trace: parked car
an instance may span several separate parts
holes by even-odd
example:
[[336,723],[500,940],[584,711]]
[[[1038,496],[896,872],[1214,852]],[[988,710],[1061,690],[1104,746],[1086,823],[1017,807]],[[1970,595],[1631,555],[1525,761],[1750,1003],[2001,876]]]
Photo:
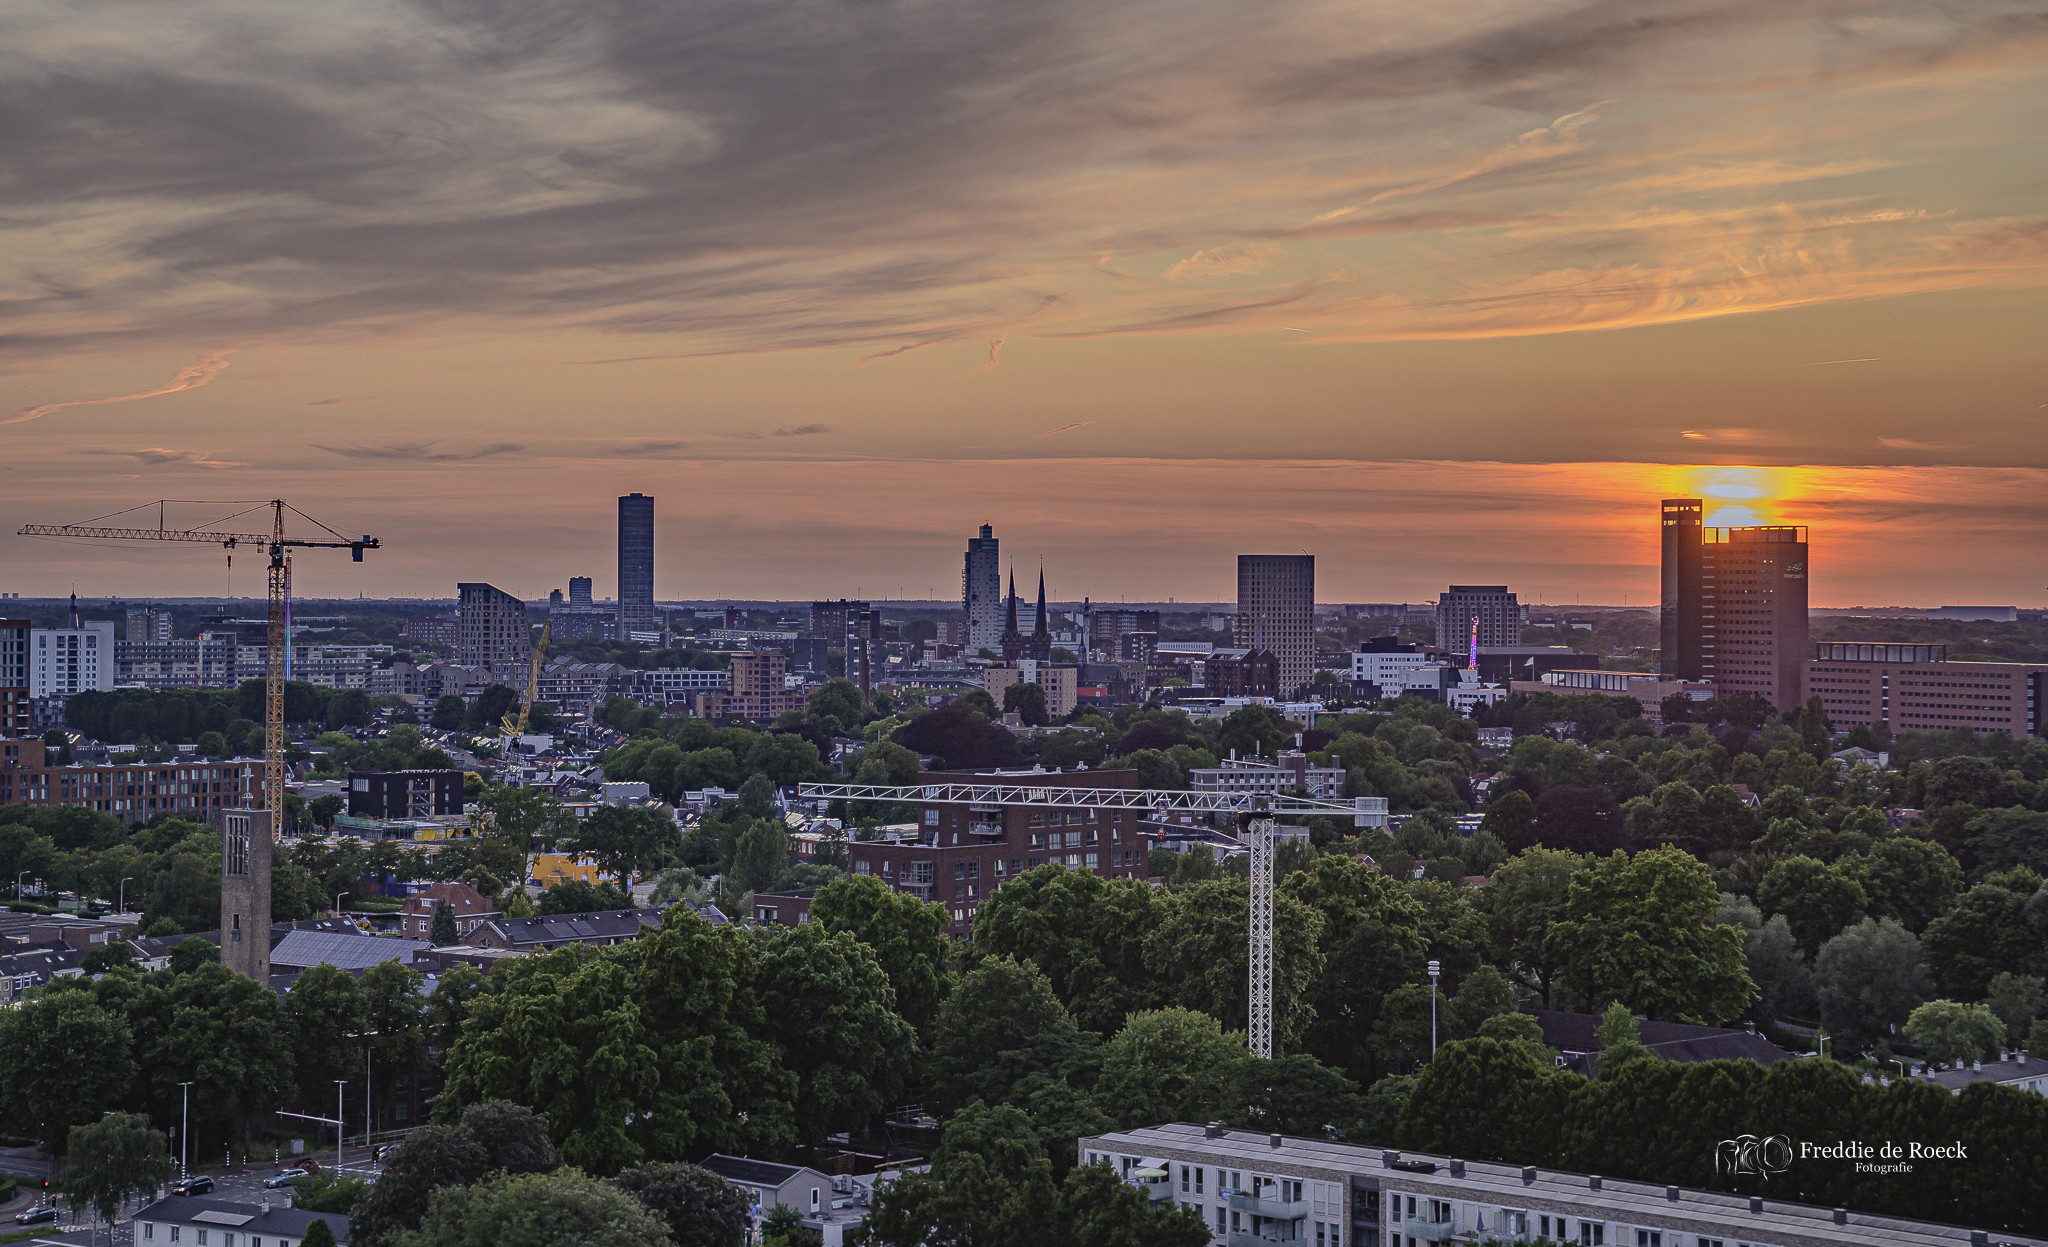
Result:
[[19,1224],[31,1224],[57,1221],[59,1214],[59,1207],[53,1203],[37,1207],[33,1207],[16,1215],[14,1220]]
[[200,1175],[191,1175],[174,1184],[171,1189],[173,1194],[184,1196],[211,1193],[214,1189],[214,1181],[210,1176]]
[[270,1178],[264,1180],[263,1187],[270,1189],[277,1189],[288,1185],[295,1179],[307,1176],[310,1171],[301,1167],[286,1168]]

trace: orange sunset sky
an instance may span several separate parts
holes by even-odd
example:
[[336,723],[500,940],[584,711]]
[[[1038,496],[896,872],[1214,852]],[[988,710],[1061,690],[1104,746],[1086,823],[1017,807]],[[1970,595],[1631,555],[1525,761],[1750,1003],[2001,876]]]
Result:
[[[445,596],[471,578],[535,597],[581,573],[614,591],[613,497],[656,494],[660,598],[958,597],[963,541],[983,521],[1058,598],[1228,600],[1238,551],[1315,552],[1322,600],[1424,600],[1450,582],[1509,583],[1531,600],[1645,604],[1656,596],[1655,501],[1704,494],[1711,522],[1811,525],[1814,604],[2048,603],[2048,13],[2035,3],[1874,4],[1801,0],[1426,2],[701,1],[341,0],[314,7],[199,1],[21,6],[0,18],[0,342],[0,589],[31,595],[211,595],[228,589],[219,551],[64,544],[12,536],[23,522],[70,523],[158,498],[284,498],[339,529],[384,540],[364,564],[308,554],[294,575],[300,595]],[[261,591],[249,558],[234,591]]]

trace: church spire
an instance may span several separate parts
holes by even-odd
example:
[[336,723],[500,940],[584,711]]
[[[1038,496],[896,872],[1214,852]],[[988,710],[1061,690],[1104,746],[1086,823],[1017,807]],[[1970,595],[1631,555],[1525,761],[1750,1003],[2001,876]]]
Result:
[[1018,599],[1015,587],[1014,568],[1010,576],[1010,585],[1007,597],[1007,608],[1005,636],[1016,636],[1020,634],[1018,616]]
[[1044,575],[1041,567],[1039,578],[1037,602],[1037,614],[1034,627],[1034,636],[1042,636],[1048,633],[1046,593]]

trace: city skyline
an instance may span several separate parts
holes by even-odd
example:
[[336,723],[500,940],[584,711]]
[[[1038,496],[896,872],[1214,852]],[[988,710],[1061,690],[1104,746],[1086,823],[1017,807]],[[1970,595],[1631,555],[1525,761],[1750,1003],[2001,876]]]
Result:
[[[1225,598],[1238,549],[1313,550],[1333,597],[1420,596],[1455,581],[1618,600],[1656,592],[1655,547],[1584,503],[1631,515],[1659,496],[1716,496],[1688,477],[1723,468],[1775,474],[1768,492],[1828,544],[1815,603],[2040,599],[2048,582],[2023,569],[2048,509],[2048,417],[2037,331],[2048,315],[2048,216],[2039,200],[2041,35],[1988,2],[1944,9],[1658,0],[1655,20],[1613,23],[1598,4],[1419,8],[1378,0],[1339,13],[1289,0],[1254,14],[1209,4],[1164,23],[1141,7],[952,9],[937,15],[861,9],[822,44],[804,8],[739,8],[709,23],[657,8],[579,10],[538,40],[518,10],[339,5],[287,17],[202,1],[110,22],[55,8],[15,17],[9,49],[54,84],[19,101],[8,219],[9,358],[0,373],[0,529],[79,519],[159,497],[273,497],[387,542],[362,568],[301,568],[331,592],[427,593],[454,579],[605,573],[602,499],[637,490],[663,498],[657,576],[704,596],[874,596],[879,583],[951,594],[961,534],[992,521],[1021,563],[1043,556],[1072,594]],[[0,573],[25,592],[169,592],[196,567],[6,538]],[[1914,527],[1961,532],[1961,561]],[[1591,525],[1625,548],[1604,557],[1578,535]]]

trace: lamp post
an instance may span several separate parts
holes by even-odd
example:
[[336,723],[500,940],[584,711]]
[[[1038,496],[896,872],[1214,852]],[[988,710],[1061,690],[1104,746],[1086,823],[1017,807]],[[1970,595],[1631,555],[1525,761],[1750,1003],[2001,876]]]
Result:
[[1437,1049],[1437,990],[1440,971],[1440,961],[1430,960],[1427,968],[1431,983],[1431,1054],[1433,1059]]
[[23,895],[24,880],[31,870],[24,870],[19,873],[17,880],[16,899],[18,900],[22,899]]
[[117,913],[125,914],[125,882],[133,881],[133,877],[126,877],[121,880],[117,894]]
[[188,1159],[189,1155],[189,1089],[193,1082],[188,1081],[178,1084],[183,1088],[182,1097],[182,1121],[180,1133],[180,1164],[181,1178],[189,1177]]
[[342,1079],[335,1080],[337,1088],[337,1113],[336,1117],[337,1133],[337,1149],[336,1168],[338,1174],[342,1164],[345,1133],[343,1107],[343,1091],[347,1080]]
[[337,918],[342,916],[341,898],[351,894],[345,891],[336,893],[334,907],[334,911]]

